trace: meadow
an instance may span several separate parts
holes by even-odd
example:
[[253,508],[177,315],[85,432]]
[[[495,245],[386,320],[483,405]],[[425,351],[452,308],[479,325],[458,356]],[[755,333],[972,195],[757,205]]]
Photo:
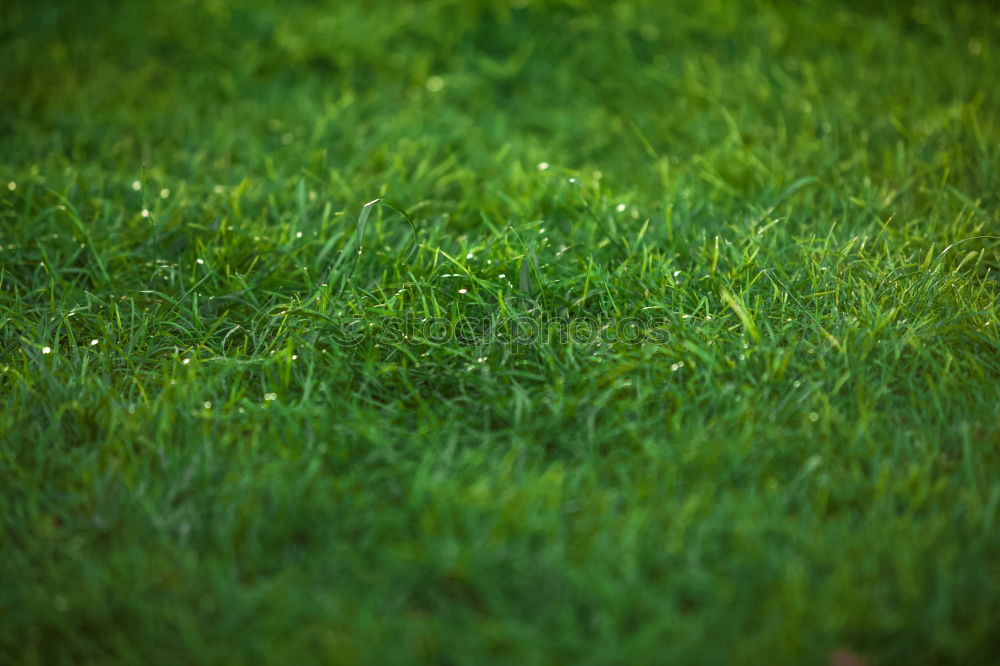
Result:
[[1000,13],[990,2],[687,2],[556,0],[31,2],[11,0],[0,11],[0,663],[35,664],[825,664],[841,649],[873,666],[1000,663]]

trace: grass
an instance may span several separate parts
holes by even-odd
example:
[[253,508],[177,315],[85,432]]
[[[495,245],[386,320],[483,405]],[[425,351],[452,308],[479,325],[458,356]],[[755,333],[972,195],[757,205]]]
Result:
[[1000,655],[1000,280],[1000,15],[987,3],[852,3],[472,1],[297,3],[172,2],[8,3],[0,13],[0,445],[0,660],[11,663],[826,664],[835,649],[851,649],[872,664],[988,664]]

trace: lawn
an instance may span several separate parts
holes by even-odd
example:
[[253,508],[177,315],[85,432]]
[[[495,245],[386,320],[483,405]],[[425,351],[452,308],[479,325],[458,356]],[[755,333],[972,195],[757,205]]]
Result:
[[8,1],[0,11],[0,662],[11,664],[531,664],[825,665],[841,649],[873,666],[1000,663],[1000,12],[987,2],[697,2],[546,0],[50,2]]

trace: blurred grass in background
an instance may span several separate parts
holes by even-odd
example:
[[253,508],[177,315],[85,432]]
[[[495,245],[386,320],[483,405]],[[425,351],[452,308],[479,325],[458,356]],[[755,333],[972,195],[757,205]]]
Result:
[[[0,14],[0,390],[0,615],[0,658],[15,663],[199,662],[820,664],[842,645],[869,655],[872,664],[992,663],[1000,619],[998,251],[1000,15],[991,3],[458,1],[287,2],[5,2]],[[328,329],[349,319],[473,312],[504,316],[514,312],[617,318],[654,311],[671,319],[668,345],[601,349],[545,345],[515,352],[495,344],[336,348]],[[348,275],[361,205],[383,195],[405,208],[418,226],[419,251],[404,262],[411,231],[397,216],[374,214],[356,269]]]
[[[996,184],[987,159],[995,147],[981,131],[998,83],[993,43],[998,18],[987,3],[905,3],[869,10],[864,3],[736,3],[536,2],[514,9],[504,1],[397,3],[250,3],[202,2],[14,5],[6,10],[3,70],[6,144],[21,168],[57,153],[80,171],[98,159],[105,168],[134,172],[140,161],[169,177],[234,184],[268,166],[271,177],[294,177],[310,169],[326,184],[333,168],[347,181],[331,193],[338,203],[362,199],[385,185],[402,201],[430,200],[443,210],[482,200],[483,189],[503,178],[510,164],[541,160],[575,169],[598,168],[619,188],[639,190],[654,203],[711,199],[754,201],[777,182],[803,174],[819,177],[842,197],[884,199],[882,190],[919,189],[921,179],[950,165],[949,182],[961,191],[991,192]],[[449,187],[411,177],[421,164],[455,173]]]

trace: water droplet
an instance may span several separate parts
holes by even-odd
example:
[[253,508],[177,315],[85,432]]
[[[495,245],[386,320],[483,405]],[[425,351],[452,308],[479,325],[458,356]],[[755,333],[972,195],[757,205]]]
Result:
[[42,348],[42,355],[46,355],[50,354],[52,350],[49,346],[46,346]]
[[144,218],[149,218],[150,214],[149,210],[144,208],[141,212],[141,216]]
[[134,180],[131,185],[131,186],[134,191],[138,191],[141,190],[142,185],[140,181],[138,180]]
[[542,162],[538,163],[537,168],[538,170],[542,171],[546,170],[550,168],[550,164],[547,162]]
[[459,289],[458,292],[460,294],[465,294],[467,293],[467,289],[463,288],[461,289]]
[[166,188],[164,188],[160,190],[159,196],[164,199],[168,198],[170,194],[170,190]]
[[92,339],[90,343],[91,346],[95,346],[99,344],[99,340],[97,339]]
[[16,182],[12,181],[8,182],[7,187],[9,191],[13,191],[16,190],[17,186]]

